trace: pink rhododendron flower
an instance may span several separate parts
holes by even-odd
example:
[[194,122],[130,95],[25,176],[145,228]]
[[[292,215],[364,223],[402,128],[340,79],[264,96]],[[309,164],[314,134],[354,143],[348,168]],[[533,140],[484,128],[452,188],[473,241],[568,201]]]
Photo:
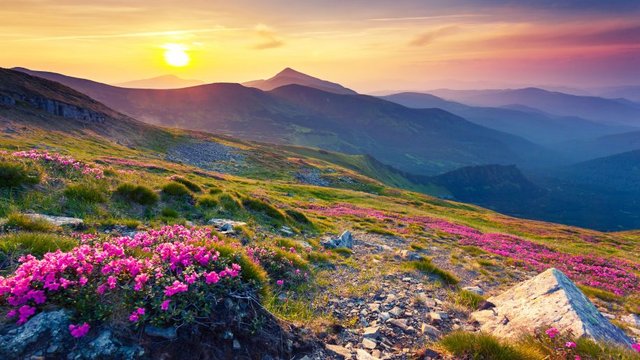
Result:
[[77,325],[71,324],[69,326],[69,330],[72,336],[76,338],[79,338],[84,336],[88,333],[90,329],[90,325],[89,324],[85,322],[85,323]]
[[559,330],[557,328],[553,327],[545,331],[546,334],[551,338],[553,338],[559,334]]
[[217,283],[220,279],[219,275],[214,271],[211,272],[205,275],[205,280],[207,284],[213,284]]
[[279,286],[283,286],[284,284],[284,280],[280,280],[282,279],[278,280],[277,279],[276,284]]
[[570,348],[576,348],[576,346],[577,346],[575,342],[570,341],[565,343],[565,347]]
[[169,307],[170,303],[170,300],[166,300],[161,303],[161,308],[163,311],[167,311]]
[[176,280],[173,284],[165,288],[165,293],[164,291],[165,296],[170,297],[178,293],[184,292],[188,291],[188,286],[180,281]]
[[31,316],[35,314],[36,310],[37,309],[28,305],[22,305],[18,310],[18,312],[19,318],[17,322],[18,324],[22,324],[26,322]]
[[636,352],[640,352],[640,343],[637,343],[632,345],[632,349],[636,351]]

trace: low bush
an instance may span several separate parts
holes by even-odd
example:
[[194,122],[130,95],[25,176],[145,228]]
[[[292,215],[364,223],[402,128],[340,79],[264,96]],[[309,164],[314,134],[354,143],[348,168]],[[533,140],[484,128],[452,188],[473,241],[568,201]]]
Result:
[[184,185],[180,183],[176,182],[170,182],[172,183],[165,184],[162,188],[162,193],[167,196],[172,197],[183,197],[190,196],[191,194],[188,188]]
[[460,291],[452,292],[450,295],[451,300],[456,304],[462,306],[471,310],[476,310],[480,304],[485,300],[482,296],[470,291],[466,290],[458,290]]
[[207,208],[214,208],[218,206],[219,202],[217,198],[213,196],[209,195],[203,195],[198,198],[196,203],[198,207]]
[[76,246],[78,242],[73,239],[53,234],[32,232],[18,232],[20,233],[11,234],[0,237],[0,270],[12,267],[18,263],[18,258],[23,255],[30,254],[39,258],[46,253],[54,251],[59,249],[66,252]]
[[491,335],[482,333],[473,333],[461,331],[455,331],[443,337],[438,343],[457,359],[497,360],[541,360],[541,358],[523,351],[519,351],[517,347],[513,346],[502,341]]
[[107,199],[102,190],[96,187],[89,184],[77,184],[73,185],[69,185],[64,191],[64,194],[67,198],[88,203],[103,203],[107,201]]
[[178,176],[174,176],[170,178],[175,182],[183,184],[188,189],[193,192],[201,192],[202,188],[197,184],[185,178]]
[[23,214],[16,213],[12,213],[8,216],[8,220],[5,224],[9,227],[19,229],[27,231],[40,232],[44,232],[52,230],[55,226],[46,220],[42,219],[35,219]]
[[154,192],[150,189],[144,186],[126,183],[120,185],[116,190],[115,194],[129,201],[143,205],[153,205],[158,202],[159,196]]
[[222,189],[219,188],[214,186],[215,187],[211,187],[208,192],[210,193],[208,194],[214,195],[222,193]]
[[299,224],[308,225],[312,224],[310,220],[303,213],[296,210],[290,209],[288,209],[284,211],[289,217]]
[[279,210],[273,206],[264,201],[259,199],[246,198],[242,200],[242,205],[248,210],[255,212],[261,213],[274,220],[281,222],[285,222],[285,215]]
[[0,162],[0,188],[7,188],[18,187],[24,185],[31,185],[39,183],[40,179],[40,174],[35,171],[29,171],[24,165],[15,163],[5,162]]
[[169,218],[178,218],[179,216],[179,212],[174,209],[167,207],[166,207],[161,210],[161,216]]

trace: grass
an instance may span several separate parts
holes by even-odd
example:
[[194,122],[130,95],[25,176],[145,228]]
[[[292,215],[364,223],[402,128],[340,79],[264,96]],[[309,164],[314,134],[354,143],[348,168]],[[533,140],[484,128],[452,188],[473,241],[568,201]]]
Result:
[[92,204],[97,203],[103,203],[107,201],[107,199],[102,190],[99,188],[90,184],[77,184],[73,185],[69,185],[64,191],[64,195],[68,198]]
[[286,215],[288,216],[296,222],[300,224],[307,225],[311,225],[312,223],[303,213],[296,210],[290,209],[286,209],[288,210],[285,210]]
[[456,285],[460,280],[453,274],[445,270],[439,268],[428,258],[424,258],[416,261],[411,261],[406,264],[407,267],[414,270],[417,270],[426,274],[433,275],[435,276],[444,283],[450,285]]
[[33,171],[29,171],[24,165],[15,163],[5,162],[0,162],[0,187],[5,188],[9,188],[18,187],[24,185],[32,185],[40,182],[40,173]]
[[30,254],[39,258],[46,253],[58,250],[66,251],[70,250],[77,245],[77,241],[73,239],[53,234],[33,232],[21,232],[0,237],[0,271],[12,270],[18,263],[18,259],[25,254]]
[[441,340],[437,343],[457,359],[494,360],[540,360],[543,358],[535,355],[537,354],[522,350],[517,347],[488,334],[480,333],[474,333],[459,331],[455,331],[441,338]]
[[190,191],[186,186],[181,183],[177,182],[171,182],[166,184],[162,187],[162,191],[163,195],[170,197],[184,197],[192,195]]
[[259,213],[261,213],[274,220],[281,223],[284,223],[286,219],[284,214],[279,210],[265,201],[259,199],[247,198],[242,199],[242,204],[247,210]]
[[142,205],[153,205],[158,202],[159,196],[152,190],[144,186],[127,183],[122,184],[116,189],[115,194],[127,200],[128,201]]
[[345,257],[350,257],[353,255],[353,251],[351,249],[343,247],[339,248],[337,248],[331,249],[331,252],[339,255]]
[[578,285],[581,291],[588,297],[594,298],[594,297],[607,302],[621,302],[622,298],[611,292],[605,290],[599,289],[584,285]]
[[179,217],[179,213],[175,209],[167,207],[166,207],[161,210],[160,214],[162,217],[171,218],[177,218]]
[[16,213],[12,213],[8,216],[8,220],[5,224],[9,227],[19,229],[26,231],[41,232],[45,232],[53,230],[55,226],[46,220],[42,219],[34,219],[23,214]]
[[205,208],[209,208],[209,209],[217,207],[219,203],[218,199],[214,196],[210,195],[203,195],[197,198],[196,205],[199,207]]
[[485,300],[482,296],[470,291],[466,290],[461,290],[454,292],[450,293],[450,300],[455,304],[466,308],[470,310],[476,310],[481,302]]
[[194,182],[182,177],[176,176],[174,176],[170,179],[176,182],[182,184],[191,191],[197,193],[202,191],[202,189],[199,185]]

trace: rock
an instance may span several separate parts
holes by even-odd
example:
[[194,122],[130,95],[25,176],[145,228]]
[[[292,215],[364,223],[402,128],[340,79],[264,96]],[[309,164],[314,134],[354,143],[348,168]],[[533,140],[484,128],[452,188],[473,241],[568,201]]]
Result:
[[147,335],[154,337],[158,337],[167,339],[172,340],[177,338],[177,329],[174,327],[168,327],[164,328],[156,327],[151,325],[147,325],[144,330]]
[[326,248],[346,248],[353,249],[353,239],[352,235],[350,231],[344,231],[339,238],[326,238],[322,241],[322,245]]
[[399,253],[400,257],[404,260],[409,261],[418,261],[423,259],[423,256],[415,252],[407,250],[401,250]]
[[359,348],[356,352],[356,359],[359,360],[377,360],[379,359],[375,357],[370,354],[367,351],[360,349]]
[[395,306],[397,307],[395,307],[388,312],[395,317],[398,317],[402,315],[403,314],[403,310],[399,307]]
[[240,350],[241,348],[241,346],[238,340],[236,339],[234,339],[232,345],[234,350]]
[[4,329],[0,335],[0,358],[23,358],[37,351],[41,348],[45,350],[54,345],[57,345],[56,351],[64,351],[66,346],[71,346],[72,338],[68,332],[69,320],[69,313],[63,310],[44,312],[35,315],[23,325],[12,330],[8,329]]
[[585,296],[570,279],[559,270],[551,268],[529,280],[521,283],[501,294],[488,299],[496,308],[473,312],[470,316],[481,324],[480,330],[500,337],[511,338],[519,336],[523,331],[530,332],[539,327],[546,326],[552,326],[561,331],[571,330],[576,337],[586,336],[596,340],[613,342],[627,346],[631,346],[631,341],[621,330],[610,323]]
[[53,216],[41,214],[23,214],[32,220],[43,220],[53,225],[58,226],[66,226],[77,227],[83,225],[83,220],[79,218],[67,217],[57,216]]
[[464,290],[474,293],[478,295],[484,295],[484,290],[481,288],[477,286],[466,286],[468,287],[463,287],[463,291]]
[[428,315],[431,322],[434,323],[438,323],[442,321],[442,317],[440,313],[438,312],[430,312]]
[[364,329],[363,333],[363,337],[365,338],[374,339],[379,337],[380,333],[380,328],[376,326],[372,326]]
[[325,344],[325,348],[333,355],[340,357],[342,359],[351,359],[352,357],[351,351],[341,346],[329,344]]
[[377,344],[376,342],[370,339],[365,338],[362,342],[363,347],[367,349],[372,350],[376,348]]
[[215,228],[224,233],[231,232],[233,232],[235,227],[238,227],[248,225],[244,222],[236,221],[228,219],[215,218],[210,220],[207,222],[215,227]]
[[422,323],[421,328],[421,332],[426,335],[427,335],[433,338],[439,338],[441,335],[441,331],[439,330],[435,327],[431,325],[424,323]]
[[384,322],[385,322],[391,318],[390,314],[387,312],[383,312],[379,314],[379,319]]
[[282,226],[279,230],[282,235],[289,237],[294,236],[295,234],[291,228],[287,226]]
[[397,327],[404,331],[409,332],[411,332],[412,329],[409,325],[408,327],[407,320],[405,319],[392,319],[388,320],[388,323]]
[[640,315],[634,314],[630,314],[626,316],[624,316],[620,319],[624,322],[636,327],[640,327]]
[[123,346],[118,340],[114,338],[110,330],[104,330],[93,340],[88,343],[76,348],[76,349],[67,355],[67,359],[123,359],[121,360],[141,358],[145,351],[138,345],[128,346]]

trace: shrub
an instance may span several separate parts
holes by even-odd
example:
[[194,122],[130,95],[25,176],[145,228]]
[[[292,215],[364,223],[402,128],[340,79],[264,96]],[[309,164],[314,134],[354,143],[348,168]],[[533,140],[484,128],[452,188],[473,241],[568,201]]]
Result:
[[178,176],[174,176],[170,178],[175,182],[182,184],[191,191],[194,192],[200,192],[202,191],[201,187],[197,184],[185,178]]
[[7,226],[27,231],[45,232],[53,229],[54,225],[44,219],[37,219],[29,217],[23,214],[13,213],[8,216]]
[[303,213],[296,210],[291,209],[287,209],[286,211],[285,209],[285,213],[296,222],[302,224],[306,225],[310,225],[312,223],[311,222]]
[[34,171],[29,171],[24,165],[6,162],[0,162],[0,187],[5,188],[18,187],[24,185],[28,185],[37,184],[40,180],[40,174]]
[[241,204],[232,196],[228,194],[222,194],[218,196],[218,200],[223,210],[229,213],[230,213],[234,214],[239,212],[242,208]]
[[70,185],[65,189],[64,194],[68,198],[85,202],[90,203],[103,203],[107,201],[107,200],[101,189],[91,185],[87,184],[77,184],[75,185]]
[[0,237],[0,251],[4,254],[10,254],[15,252],[19,252],[23,254],[29,254],[40,257],[46,253],[54,251],[59,249],[63,251],[68,251],[77,245],[77,241],[73,239],[54,234],[31,232],[21,232],[19,233],[11,234]]
[[172,183],[165,184],[162,188],[162,190],[163,194],[172,197],[181,197],[190,196],[191,194],[188,188],[184,185],[180,183],[176,182],[170,182]]
[[271,285],[281,289],[286,289],[298,286],[308,280],[308,263],[299,256],[295,251],[283,250],[279,248],[274,249],[270,248],[256,246],[258,247],[250,247],[246,249],[248,257],[262,266],[269,276],[271,280]]
[[209,208],[214,208],[218,206],[219,202],[217,198],[213,196],[209,195],[203,195],[198,198],[196,203],[198,207]]
[[221,193],[222,193],[222,189],[221,189],[217,187],[213,187],[211,188],[210,188],[208,192],[210,193],[208,194],[215,195]]
[[423,258],[420,260],[408,262],[408,266],[411,268],[420,271],[424,273],[431,274],[436,276],[443,282],[450,285],[456,285],[459,281],[456,276],[448,272],[437,267],[429,258]]
[[277,221],[284,222],[285,218],[284,214],[279,210],[266,202],[258,199],[245,198],[242,202],[243,206],[248,210],[265,214],[268,217]]
[[331,249],[331,252],[338,254],[344,257],[349,257],[353,255],[353,251],[351,249],[342,247],[343,248],[337,248]]
[[117,189],[115,193],[119,196],[129,201],[137,203],[143,205],[151,205],[155,204],[159,200],[159,196],[154,192],[150,189],[145,186],[126,183],[120,185]]
[[459,331],[455,331],[443,337],[438,343],[452,354],[457,359],[497,360],[518,360],[541,359],[532,355],[519,350],[515,347],[504,342],[491,335],[482,333],[474,333]]
[[174,209],[167,207],[166,207],[161,210],[161,216],[169,218],[175,218],[179,217],[179,213]]

